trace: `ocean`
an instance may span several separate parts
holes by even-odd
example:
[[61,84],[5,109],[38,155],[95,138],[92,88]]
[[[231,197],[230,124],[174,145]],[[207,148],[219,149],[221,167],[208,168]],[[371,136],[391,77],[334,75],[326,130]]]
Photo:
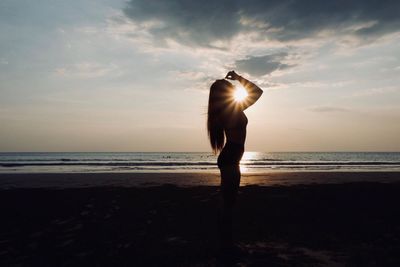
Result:
[[[190,152],[164,152],[160,153],[146,152],[94,152],[65,153],[26,152],[22,153],[0,153],[0,173],[71,173],[94,172],[217,172],[216,156],[210,153]],[[400,171],[400,152],[273,152],[245,152],[241,162],[241,170],[245,173],[254,173],[276,171]]]

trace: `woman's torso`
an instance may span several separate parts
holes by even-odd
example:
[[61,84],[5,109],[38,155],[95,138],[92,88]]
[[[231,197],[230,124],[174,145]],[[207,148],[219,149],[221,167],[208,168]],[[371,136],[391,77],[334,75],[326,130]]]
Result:
[[231,142],[244,145],[246,137],[246,128],[248,121],[247,117],[246,116],[243,111],[239,111],[232,114],[228,117],[227,118],[224,124],[224,129],[227,140],[227,142]]

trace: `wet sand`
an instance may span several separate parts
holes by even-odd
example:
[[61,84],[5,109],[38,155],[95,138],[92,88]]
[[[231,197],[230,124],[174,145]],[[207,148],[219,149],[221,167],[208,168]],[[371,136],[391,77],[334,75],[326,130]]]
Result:
[[[158,173],[22,173],[0,174],[0,189],[27,188],[80,188],[110,186],[115,187],[144,187],[168,184],[177,185],[181,187],[206,186],[218,186],[220,182],[219,174],[215,172],[211,173],[204,172],[192,173],[163,173]],[[400,181],[400,172],[388,172],[379,171],[375,172],[280,172],[258,173],[242,173],[241,186],[252,185],[266,186],[308,184],[323,184],[357,182],[393,182]]]
[[[220,259],[217,252],[216,216],[218,201],[218,185],[185,186],[149,184],[139,186],[115,181],[127,177],[107,174],[102,186],[96,183],[55,186],[55,182],[40,187],[37,183],[30,187],[14,179],[14,187],[9,184],[11,176],[0,175],[0,185],[4,188],[0,192],[0,266],[400,266],[400,184],[397,173],[370,173],[356,174],[370,182],[333,182],[334,177],[348,177],[353,173],[320,173],[329,183],[325,184],[307,183],[302,184],[280,183],[261,186],[249,185],[241,187],[237,206],[235,226],[236,240],[246,253],[235,259]],[[283,179],[283,174],[271,175],[266,173],[263,178],[272,177]],[[69,180],[63,175],[56,174],[51,177]],[[99,175],[87,178],[101,180]],[[296,173],[299,177],[310,174]]]

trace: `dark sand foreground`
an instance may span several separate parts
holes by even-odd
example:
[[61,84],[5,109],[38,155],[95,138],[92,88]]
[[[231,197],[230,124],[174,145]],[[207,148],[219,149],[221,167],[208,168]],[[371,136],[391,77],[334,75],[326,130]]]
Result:
[[[173,185],[150,185],[146,187],[92,186],[69,188],[21,188],[21,184],[5,187],[0,192],[0,266],[400,266],[400,183],[395,181],[399,174],[389,172],[385,177],[390,179],[385,181],[318,184],[260,186],[250,185],[241,187],[238,203],[235,228],[237,241],[247,253],[234,260],[221,259],[217,255],[216,210],[218,202],[218,186],[202,186],[180,187]],[[10,176],[0,175],[0,183],[11,180]]]

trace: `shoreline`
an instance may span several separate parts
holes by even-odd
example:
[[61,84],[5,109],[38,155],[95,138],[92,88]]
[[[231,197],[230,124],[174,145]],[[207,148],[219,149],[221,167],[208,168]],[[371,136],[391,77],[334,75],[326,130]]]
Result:
[[[157,186],[165,184],[172,184],[181,187],[206,186],[218,186],[220,182],[219,173],[207,173],[203,172],[189,173],[110,173],[14,173],[0,174],[0,189],[31,188],[77,188],[100,187],[108,186],[111,187],[142,187]],[[241,186],[251,185],[268,186],[288,186],[302,184],[338,184],[354,182],[378,182],[387,183],[400,181],[400,172],[377,171],[375,172],[324,172],[315,171],[311,172],[276,172],[254,173],[242,173]]]

